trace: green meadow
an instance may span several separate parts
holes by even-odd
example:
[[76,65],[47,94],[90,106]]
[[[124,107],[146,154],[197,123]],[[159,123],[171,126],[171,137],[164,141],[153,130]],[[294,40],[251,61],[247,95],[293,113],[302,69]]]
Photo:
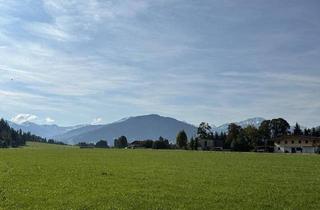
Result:
[[0,149],[0,209],[276,209],[320,209],[320,155],[267,154],[247,153],[154,150],[86,149],[80,149],[76,147],[51,145],[36,143],[29,143],[27,147],[7,149]]

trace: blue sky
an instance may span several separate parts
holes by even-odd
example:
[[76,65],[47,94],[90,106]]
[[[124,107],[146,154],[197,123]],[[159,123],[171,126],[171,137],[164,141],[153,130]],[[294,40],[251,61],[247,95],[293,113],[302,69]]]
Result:
[[203,0],[199,1],[185,0],[107,0],[103,1],[95,0],[42,0],[0,0],[0,112],[2,117],[20,122],[28,119],[40,123],[56,123],[62,125],[85,123],[108,123],[124,117],[153,113],[174,117],[195,124],[204,121],[217,125],[227,122],[258,116],[267,118],[284,117],[291,123],[298,122],[307,126],[320,125],[320,2],[316,0],[268,0]]

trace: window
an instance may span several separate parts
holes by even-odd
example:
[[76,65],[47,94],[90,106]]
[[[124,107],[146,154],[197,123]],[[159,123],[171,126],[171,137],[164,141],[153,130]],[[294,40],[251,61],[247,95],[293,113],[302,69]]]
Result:
[[289,142],[285,141],[285,145],[286,144]]
[[299,140],[299,144],[301,144],[301,140]]
[[290,142],[293,144],[294,144],[294,141]]
[[306,140],[305,143],[308,144],[308,140]]

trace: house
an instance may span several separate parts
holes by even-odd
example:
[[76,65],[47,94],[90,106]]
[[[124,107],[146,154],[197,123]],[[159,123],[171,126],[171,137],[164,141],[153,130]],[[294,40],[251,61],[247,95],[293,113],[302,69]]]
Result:
[[205,150],[214,150],[219,151],[223,150],[223,140],[213,139],[215,140],[211,139],[199,139],[198,142],[198,149]]
[[275,144],[274,152],[291,153],[319,153],[320,151],[320,138],[318,137],[304,136],[298,136],[288,135],[275,139],[274,145]]
[[145,148],[144,143],[143,141],[134,141],[128,145],[127,148],[130,149],[141,148]]

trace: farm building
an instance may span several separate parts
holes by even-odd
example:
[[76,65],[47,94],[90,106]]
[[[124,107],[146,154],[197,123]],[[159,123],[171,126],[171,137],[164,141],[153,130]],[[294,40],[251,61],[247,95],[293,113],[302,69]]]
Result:
[[205,150],[223,150],[223,141],[221,140],[204,139],[199,139],[198,142],[198,149]]
[[320,139],[319,137],[301,136],[284,136],[277,139],[275,139],[275,147],[274,151],[276,152],[291,153],[319,153],[320,151]]
[[145,148],[144,143],[143,141],[134,141],[128,145],[127,148],[133,149],[138,148]]

